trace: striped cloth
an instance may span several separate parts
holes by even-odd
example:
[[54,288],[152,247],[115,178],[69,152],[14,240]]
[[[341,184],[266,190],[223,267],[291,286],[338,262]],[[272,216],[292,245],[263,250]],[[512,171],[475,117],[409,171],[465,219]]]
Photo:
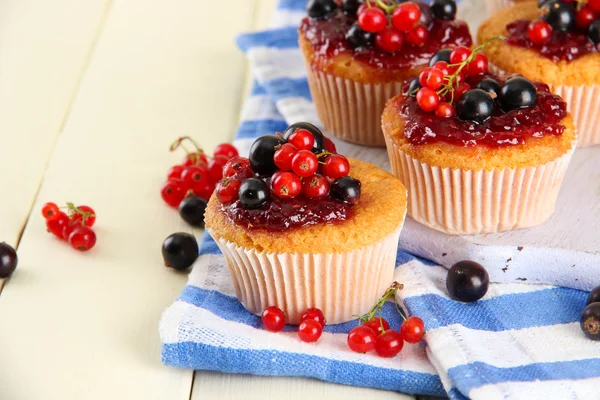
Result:
[[[588,294],[576,290],[551,286],[515,284],[492,284],[485,298],[475,304],[461,304],[449,299],[445,291],[445,268],[398,250],[395,280],[406,284],[396,299],[409,314],[421,316],[428,332],[424,344],[406,345],[400,355],[391,359],[380,358],[373,354],[355,354],[346,347],[346,335],[358,321],[328,327],[317,344],[301,343],[292,326],[277,334],[265,332],[259,318],[247,312],[236,299],[223,256],[209,235],[203,235],[201,247],[201,255],[190,275],[188,284],[176,302],[165,311],[160,326],[163,362],[168,365],[187,368],[262,375],[312,377],[330,382],[426,395],[447,396],[453,399],[600,399],[600,344],[586,339],[579,327],[579,318]],[[281,0],[275,20],[279,29],[240,37],[239,44],[251,60],[257,80],[245,105],[235,143],[243,154],[257,136],[284,130],[289,123],[301,120],[318,122],[304,75],[298,67],[302,63],[296,43],[296,25],[304,13],[305,0]],[[360,147],[337,141],[340,152],[389,168],[385,151]],[[385,304],[383,315],[396,330],[402,321],[393,304]]]

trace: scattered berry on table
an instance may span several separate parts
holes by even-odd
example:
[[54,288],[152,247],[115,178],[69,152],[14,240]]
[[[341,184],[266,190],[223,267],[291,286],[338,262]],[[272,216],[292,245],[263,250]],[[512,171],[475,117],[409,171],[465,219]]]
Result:
[[223,170],[225,165],[230,159],[223,156],[216,156],[209,161],[207,168],[208,168],[209,176],[212,182],[218,182],[223,176]]
[[587,337],[591,339],[596,341],[600,340],[600,304],[598,301],[587,306],[583,312],[580,323],[581,328]]
[[403,340],[409,343],[415,344],[421,341],[425,333],[424,323],[420,318],[415,316],[411,316],[406,319],[401,326],[400,332]]
[[45,219],[51,219],[57,216],[59,212],[59,208],[55,203],[49,202],[42,207],[42,215],[43,215]]
[[53,219],[46,220],[46,224],[48,231],[58,238],[63,239],[63,229],[66,225],[70,224],[70,220],[66,213],[60,211]]
[[223,143],[216,146],[214,152],[214,159],[221,158],[225,158],[223,159],[228,160],[239,155],[238,151],[235,146],[229,143]]
[[322,334],[323,328],[320,322],[313,319],[306,319],[299,324],[298,331],[298,335],[300,339],[304,342],[310,343],[315,342],[320,338]]
[[489,284],[489,275],[483,266],[473,261],[460,261],[452,266],[448,272],[446,283],[446,287],[451,298],[458,301],[465,302],[474,302],[484,297],[487,292]]
[[4,242],[0,242],[0,279],[4,278],[8,278],[14,272],[17,267],[18,263],[18,257],[16,252],[13,247]]
[[179,203],[184,199],[186,193],[185,186],[182,180],[171,179],[164,183],[161,189],[161,195],[163,199],[169,206],[174,207],[178,207]]
[[96,236],[93,230],[86,226],[76,226],[69,235],[68,240],[69,243],[73,249],[84,252],[90,250],[95,246],[96,242]]
[[359,353],[366,353],[371,351],[375,349],[377,340],[377,335],[372,329],[365,325],[364,325],[353,328],[349,333],[347,339],[347,343],[349,348],[353,351]]
[[284,328],[286,320],[285,321],[285,316],[281,309],[275,306],[270,306],[265,309],[262,313],[261,318],[262,323],[265,329],[272,332],[279,332]]
[[197,151],[192,153],[188,153],[185,157],[183,161],[183,166],[186,167],[196,165],[207,165],[208,163],[208,159],[205,154],[201,151]]
[[91,207],[84,205],[77,206],[69,202],[65,208],[66,212],[60,211],[58,207],[55,203],[48,203],[42,207],[44,217],[49,215],[47,211],[51,208],[53,217],[46,219],[46,226],[48,231],[60,239],[68,242],[75,250],[86,251],[94,247],[96,240],[96,236],[91,228],[95,224],[96,218],[96,213]]
[[310,320],[314,320],[320,323],[322,327],[325,327],[326,323],[326,321],[323,312],[318,308],[313,308],[315,307],[307,309],[303,312],[301,316],[300,321]]
[[204,215],[207,205],[207,201],[200,197],[190,193],[181,201],[178,207],[179,213],[182,219],[190,225],[203,228],[204,226]]
[[165,266],[179,270],[185,270],[192,266],[198,257],[199,253],[198,245],[195,237],[189,233],[175,233],[166,238],[162,245],[162,255],[164,260]]
[[182,165],[175,165],[170,168],[167,173],[167,180],[176,179],[174,180],[179,180],[181,179],[181,175],[183,171],[186,167]]
[[597,302],[600,302],[600,286],[599,286],[595,288],[589,293],[587,300],[587,305]]
[[82,224],[86,226],[92,228],[96,221],[96,214],[94,210],[90,207],[86,205],[80,205],[76,207],[72,204],[68,202],[68,207],[70,211],[70,216],[72,223],[77,224]]
[[401,334],[399,332],[392,330],[388,330],[380,335],[377,339],[375,349],[378,355],[385,358],[395,357],[402,349],[404,344]]

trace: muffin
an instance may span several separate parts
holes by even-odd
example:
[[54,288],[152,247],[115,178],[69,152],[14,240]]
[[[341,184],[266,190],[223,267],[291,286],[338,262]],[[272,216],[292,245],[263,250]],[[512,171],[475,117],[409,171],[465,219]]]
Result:
[[519,4],[527,2],[535,2],[538,0],[486,0],[486,7],[488,15],[492,15],[497,12],[505,8],[510,7],[516,4]]
[[459,65],[456,73],[444,71],[446,84],[439,87],[432,78],[435,74],[427,70],[411,82],[405,93],[389,101],[382,116],[382,124],[393,172],[406,185],[409,195],[408,215],[417,221],[434,229],[451,234],[467,234],[490,233],[534,226],[542,223],[553,213],[556,199],[576,142],[576,133],[565,103],[560,97],[551,93],[547,85],[540,83],[533,83],[522,77],[502,78],[488,73],[484,56],[480,53],[469,55],[469,49],[462,49],[467,58],[462,62],[456,59],[451,63]]
[[[257,139],[250,151],[249,159],[239,158],[232,160],[224,169],[224,178],[209,201],[205,217],[207,229],[225,256],[237,297],[248,311],[258,315],[268,306],[276,306],[284,311],[288,323],[297,324],[303,311],[313,306],[322,310],[328,323],[339,323],[351,320],[367,312],[393,280],[398,241],[406,211],[406,190],[394,176],[369,163],[346,158],[335,153],[335,149],[316,127],[302,123],[292,125],[284,135],[267,135]],[[310,151],[311,137],[318,138]],[[309,137],[308,144],[297,136]]]
[[[597,49],[600,38],[600,9],[597,13],[586,7],[579,11],[575,11],[575,3],[554,2],[547,2],[538,10],[537,3],[526,3],[502,10],[481,25],[478,35],[480,43],[499,34],[508,37],[505,42],[496,41],[485,48],[485,52],[490,62],[490,68],[497,73],[520,74],[532,80],[546,82],[552,91],[562,97],[568,103],[568,111],[572,114],[579,138],[579,146],[595,145],[600,143],[600,81],[600,54]],[[580,13],[587,13],[587,23]],[[540,13],[545,16],[543,20],[537,20]],[[529,25],[533,26],[530,37]]]
[[376,1],[372,0],[370,9],[366,3],[357,8],[359,1],[342,1],[338,7],[333,0],[317,0],[308,2],[308,16],[302,20],[299,29],[299,44],[306,64],[309,87],[319,117],[326,131],[344,140],[362,145],[382,147],[386,144],[381,131],[380,117],[387,100],[401,92],[403,82],[421,71],[434,53],[443,48],[451,48],[462,45],[471,46],[472,42],[467,23],[455,20],[456,4],[450,0],[437,0],[430,6],[420,1],[401,3],[388,7],[387,12],[375,7]]

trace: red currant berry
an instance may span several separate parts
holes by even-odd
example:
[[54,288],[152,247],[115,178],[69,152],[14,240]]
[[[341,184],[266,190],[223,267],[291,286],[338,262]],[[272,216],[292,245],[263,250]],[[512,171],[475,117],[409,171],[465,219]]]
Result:
[[79,226],[74,229],[69,236],[68,241],[72,248],[84,252],[89,250],[95,246],[96,240],[96,236],[94,232],[91,228],[84,226]]
[[375,316],[375,317],[364,324],[364,325],[374,331],[377,337],[385,331],[386,331],[390,330],[390,326],[388,322],[384,318],[377,316]]
[[309,319],[301,322],[298,328],[298,335],[300,339],[304,342],[310,343],[315,342],[319,339],[322,333],[323,329],[321,323],[315,320]]
[[161,195],[163,199],[166,203],[172,207],[178,207],[179,204],[183,199],[186,193],[185,186],[181,180],[176,180],[172,179],[167,181],[161,188]]
[[62,233],[62,238],[66,241],[68,241],[70,235],[76,227],[80,226],[82,226],[75,223],[74,225],[73,221],[70,221],[68,224],[64,225]]
[[275,152],[274,157],[274,163],[279,169],[284,171],[288,171],[292,169],[292,160],[294,156],[298,151],[298,150],[294,145],[289,143],[285,143]]
[[337,149],[335,143],[328,138],[326,136],[324,139],[324,143],[326,151],[330,153],[335,154],[337,153]]
[[406,319],[401,326],[400,332],[403,339],[405,341],[412,344],[417,343],[422,339],[425,333],[424,323],[420,318],[413,316]]
[[467,60],[467,59],[472,53],[472,51],[468,48],[464,46],[460,46],[458,47],[457,47],[451,52],[450,57],[450,64],[458,64],[463,62]]
[[252,177],[254,174],[251,168],[249,159],[244,157],[237,156],[229,160],[225,165],[223,169],[223,178],[229,178],[246,179]]
[[301,322],[307,320],[314,320],[320,323],[323,328],[326,324],[326,321],[323,312],[318,308],[310,308],[306,310],[305,310],[300,319]]
[[223,169],[228,160],[228,159],[223,156],[217,156],[209,161],[208,167],[209,175],[210,179],[214,182],[218,182],[223,176]]
[[58,215],[60,211],[58,206],[55,203],[51,202],[47,202],[42,208],[42,214],[45,219],[50,219],[54,218]]
[[208,201],[212,195],[217,185],[211,180],[201,180],[203,181],[196,182],[189,188],[196,196],[200,197],[205,200]]
[[208,164],[208,160],[206,156],[205,156],[203,152],[193,152],[195,153],[191,153],[187,154],[183,161],[183,165],[186,167],[194,165],[206,165]]
[[375,40],[377,47],[381,50],[385,52],[392,53],[397,51],[401,49],[404,42],[404,34],[392,28],[387,28],[377,34]]
[[591,23],[596,19],[596,15],[592,9],[588,7],[584,7],[576,13],[576,25],[580,28],[584,30],[588,28]]
[[[85,205],[77,206],[79,212],[75,212],[72,216],[72,222],[76,224],[83,225],[90,227],[92,227],[96,220],[96,214],[94,210],[90,207]],[[85,218],[84,216],[85,213]]]
[[408,43],[415,46],[419,46],[423,45],[427,41],[429,34],[429,30],[423,25],[418,25],[405,34],[405,38]]
[[261,316],[261,320],[263,325],[266,330],[273,332],[279,332],[284,328],[285,324],[285,318],[284,314],[281,309],[275,306],[271,306],[266,308],[263,312]]
[[316,174],[304,179],[302,183],[302,193],[307,197],[313,199],[322,199],[328,196],[330,190],[330,186],[329,182],[326,178],[318,174]]
[[300,193],[302,189],[302,183],[297,175],[291,172],[277,171],[272,177],[271,182],[273,190],[276,195],[281,198],[293,198],[297,197]]
[[335,154],[329,156],[325,159],[324,163],[321,168],[324,176],[333,180],[343,177],[348,175],[350,170],[350,164],[347,158],[342,155]]
[[464,82],[462,83],[460,83],[458,87],[454,90],[454,99],[455,101],[459,99],[463,94],[471,89],[471,86],[468,84]]
[[450,69],[448,63],[444,61],[437,61],[433,66],[433,68],[441,70],[444,74],[445,75],[449,75],[450,73]]
[[388,330],[377,338],[376,346],[375,349],[378,355],[382,357],[388,358],[396,356],[402,349],[404,344],[401,336],[399,332],[392,330]]
[[309,131],[305,129],[298,129],[291,134],[287,142],[295,146],[299,150],[311,150],[314,145],[314,138],[313,134]]
[[439,97],[435,90],[425,87],[418,90],[416,97],[418,105],[425,111],[432,111],[436,109],[439,103]]
[[425,85],[422,87],[427,87],[431,89],[436,90],[442,86],[444,81],[444,74],[441,70],[434,68],[428,68],[427,72],[423,78]]
[[385,28],[387,20],[385,14],[381,9],[373,7],[364,9],[359,15],[358,18],[358,23],[361,29],[367,32],[373,32],[373,33],[382,31]]
[[589,7],[592,11],[596,13],[600,13],[600,0],[588,0],[587,7]]
[[436,115],[441,118],[448,118],[452,117],[455,113],[455,111],[454,106],[447,102],[441,102],[436,109]]
[[392,24],[398,31],[407,32],[414,28],[419,21],[421,17],[421,11],[420,7],[416,4],[411,2],[406,2],[398,5],[394,11],[391,18]]
[[46,224],[47,230],[57,237],[61,239],[63,238],[62,234],[63,232],[63,228],[71,222],[68,216],[63,212],[59,212],[54,218],[46,220]]
[[541,45],[547,42],[550,38],[552,33],[552,29],[551,25],[547,22],[543,20],[537,20],[531,22],[528,27],[528,34],[529,38],[533,43],[537,45]]
[[168,180],[173,179],[181,179],[181,175],[186,166],[181,165],[175,165],[169,169],[167,177]]
[[468,77],[485,74],[488,70],[488,60],[486,56],[482,53],[477,53],[471,62],[469,62],[466,68],[466,74]]
[[427,83],[426,79],[429,72],[432,68],[433,67],[425,67],[420,73],[418,79],[419,77],[419,83],[421,86],[422,87],[427,87]]
[[223,143],[218,145],[217,145],[214,151],[214,158],[217,158],[221,156],[228,160],[239,155],[238,150],[231,144],[227,143]]
[[307,177],[313,175],[316,171],[318,167],[318,160],[315,154],[310,151],[306,150],[300,150],[293,156],[292,161],[292,169],[294,173],[301,177]]
[[207,166],[201,165],[193,166],[187,167],[182,171],[181,179],[186,187],[186,188],[190,188],[197,183],[203,181],[210,181],[210,174]]
[[241,181],[237,179],[233,178],[225,178],[217,184],[215,191],[217,199],[223,204],[227,205],[237,200],[239,196],[239,189],[241,185]]
[[368,327],[363,325],[352,329],[349,333],[347,339],[347,343],[349,348],[353,351],[359,353],[366,353],[375,349],[377,338],[376,333],[372,329]]

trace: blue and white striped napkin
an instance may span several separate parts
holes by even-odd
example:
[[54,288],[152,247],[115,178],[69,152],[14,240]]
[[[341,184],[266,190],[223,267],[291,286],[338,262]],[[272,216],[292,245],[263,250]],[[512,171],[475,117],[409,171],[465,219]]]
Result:
[[[312,344],[301,343],[292,326],[275,335],[262,329],[259,318],[247,312],[236,299],[223,256],[209,235],[202,237],[201,255],[190,275],[188,284],[181,296],[164,314],[160,326],[164,364],[180,367],[262,375],[312,377],[331,382],[427,395],[448,396],[453,399],[600,399],[600,344],[586,339],[579,327],[579,319],[587,294],[576,290],[550,286],[515,284],[492,284],[485,298],[474,304],[461,304],[448,299],[445,289],[446,269],[401,251],[397,256],[396,280],[405,284],[405,289],[399,292],[398,299],[410,314],[421,316],[428,332],[424,344],[416,345],[407,344],[399,356],[391,359],[382,359],[373,354],[355,354],[346,347],[346,334],[357,322],[328,326],[319,342]],[[305,0],[281,0],[275,20],[279,29],[240,37],[239,42],[251,61],[257,82],[245,104],[235,143],[244,154],[255,137],[285,129],[289,123],[301,120],[318,122],[302,70],[295,26],[304,14]],[[384,150],[368,149],[337,141],[340,152],[375,163],[385,168],[389,167]],[[384,309],[384,315],[396,330],[402,321],[393,305],[389,304]]]

